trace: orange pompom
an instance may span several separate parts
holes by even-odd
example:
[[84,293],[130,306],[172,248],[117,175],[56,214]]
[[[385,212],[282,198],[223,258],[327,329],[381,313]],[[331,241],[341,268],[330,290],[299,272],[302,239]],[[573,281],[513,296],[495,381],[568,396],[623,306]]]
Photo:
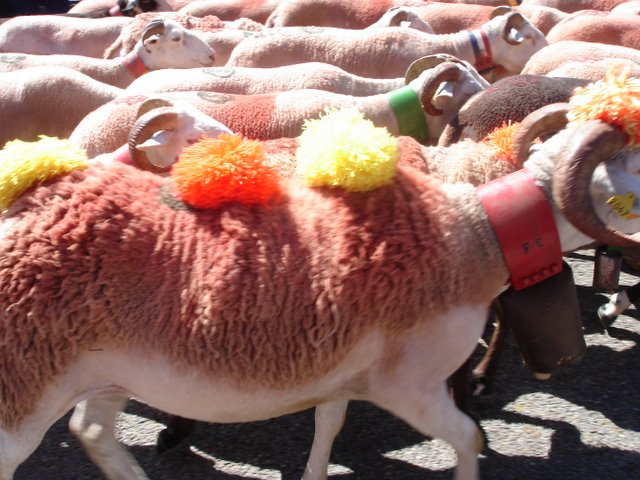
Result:
[[508,123],[503,121],[502,125],[490,133],[483,139],[483,143],[491,145],[497,149],[499,156],[511,163],[515,163],[513,148],[513,136],[520,123],[518,122],[511,123],[511,120]]
[[280,193],[279,177],[276,172],[264,163],[263,145],[259,142],[245,139],[238,135],[222,134],[215,138],[204,137],[196,143],[184,149],[178,160],[172,168],[171,175],[175,182],[180,198],[191,207],[213,209],[230,202],[240,202],[246,204],[264,204]]

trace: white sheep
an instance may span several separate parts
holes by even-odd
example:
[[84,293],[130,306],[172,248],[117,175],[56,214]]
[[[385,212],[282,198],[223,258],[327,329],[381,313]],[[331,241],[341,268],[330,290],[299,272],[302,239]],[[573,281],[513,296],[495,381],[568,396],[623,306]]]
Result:
[[[327,108],[356,107],[377,125],[386,127],[394,134],[405,134],[414,136],[427,143],[435,143],[446,125],[468,98],[488,85],[469,64],[447,55],[435,55],[420,60],[425,70],[418,74],[421,69],[416,70],[416,78],[410,73],[408,78],[413,78],[407,86],[389,93],[358,97],[311,89],[295,90],[257,95],[235,95],[212,92],[174,92],[158,93],[150,96],[190,101],[199,109],[228,126],[232,131],[256,139],[268,139],[296,136],[300,134],[305,119],[317,117]],[[139,106],[149,95],[133,94],[122,96],[90,113],[79,123],[70,136],[71,140],[88,151],[91,156],[112,151],[125,142]],[[433,68],[426,68],[429,62]]]
[[596,61],[610,59],[621,59],[630,60],[640,65],[640,52],[636,49],[622,46],[593,42],[589,42],[573,40],[564,40],[546,46],[531,56],[522,70],[522,74],[530,74],[545,75],[567,63],[583,60]]
[[209,91],[233,94],[256,94],[301,89],[318,89],[345,95],[366,96],[389,92],[404,86],[405,78],[385,79],[375,79],[354,75],[333,65],[319,62],[306,62],[298,64],[270,68],[248,67],[215,67],[187,69],[167,69],[151,72],[133,81],[126,89],[127,94],[178,91]]
[[214,65],[215,57],[214,52],[199,33],[187,30],[174,21],[157,20],[149,23],[135,49],[125,57],[114,59],[104,59],[73,55],[0,54],[0,72],[8,72],[28,67],[53,65],[71,68],[102,82],[121,88],[125,87],[136,78],[150,70],[169,68],[185,68]]
[[14,17],[0,25],[0,53],[24,53],[41,55],[52,54],[69,54],[87,56],[97,58],[102,58],[106,48],[110,46],[118,37],[122,28],[132,20],[128,17],[78,18],[55,15],[27,15]]
[[311,27],[288,27],[279,35],[260,36],[242,41],[231,53],[226,66],[272,67],[289,64],[314,61],[334,64],[347,71],[362,76],[376,78],[392,78],[402,76],[409,65],[419,57],[436,53],[447,53],[474,64],[479,71],[495,68],[499,76],[519,73],[529,58],[547,44],[543,34],[519,13],[510,12],[504,15],[499,15],[484,24],[481,29],[445,35],[428,34],[417,30],[398,27],[358,30]]
[[114,99],[122,93],[122,89],[102,83],[74,70],[63,67],[49,66],[45,67],[33,67],[0,74],[0,116],[3,120],[3,125],[0,131],[0,147],[7,141],[17,139],[28,141],[36,140],[39,135],[56,136],[62,138],[68,137],[80,121],[88,114],[100,106]]
[[[212,422],[238,422],[272,418],[316,405],[317,429],[304,480],[326,479],[330,447],[343,422],[346,404],[351,399],[367,400],[407,421],[422,434],[446,440],[457,454],[456,480],[477,479],[482,437],[476,423],[456,409],[447,391],[446,379],[470,355],[483,331],[491,301],[507,284],[510,274],[478,191],[469,184],[444,184],[410,166],[400,165],[390,184],[365,193],[310,187],[299,177],[282,183],[282,197],[267,208],[232,202],[213,210],[190,208],[176,201],[170,180],[113,164],[92,166],[30,188],[0,218],[0,321],[3,361],[0,365],[0,479],[10,480],[17,466],[34,451],[49,426],[77,404],[69,425],[108,479],[145,479],[144,473],[114,436],[116,415],[130,396],[175,415]],[[636,238],[622,234],[640,231],[640,220],[612,214],[606,202],[610,196],[633,189],[640,196],[640,179],[632,165],[640,161],[637,151],[625,148],[626,134],[597,120],[565,129],[540,146],[528,161],[524,179],[550,209],[562,252],[595,240],[610,244],[636,244]]]

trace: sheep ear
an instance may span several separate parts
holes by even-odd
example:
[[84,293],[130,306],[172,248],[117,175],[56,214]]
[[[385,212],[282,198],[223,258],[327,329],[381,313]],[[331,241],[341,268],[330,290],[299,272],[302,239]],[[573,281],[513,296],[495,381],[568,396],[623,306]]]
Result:
[[504,15],[510,13],[514,11],[511,7],[507,6],[499,6],[495,8],[494,8],[491,13],[490,15],[490,19],[492,19],[498,16]]
[[518,45],[523,42],[524,36],[520,32],[521,27],[526,23],[525,18],[519,13],[510,13],[507,18],[502,35],[505,41],[510,44],[514,45]]

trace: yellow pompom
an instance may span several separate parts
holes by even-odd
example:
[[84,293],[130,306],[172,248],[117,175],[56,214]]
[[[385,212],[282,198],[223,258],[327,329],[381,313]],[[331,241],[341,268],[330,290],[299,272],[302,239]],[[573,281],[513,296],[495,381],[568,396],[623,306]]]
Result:
[[67,140],[63,140],[53,137],[40,136],[36,142],[28,142],[17,140],[7,142],[0,152],[0,210],[6,210],[14,200],[36,183],[44,181],[55,176],[64,174],[76,169],[84,168],[88,165],[86,152]]
[[348,191],[359,192],[371,190],[389,183],[395,175],[397,162],[399,155],[395,138],[384,128],[377,127],[356,109],[346,109],[326,113],[318,119],[305,121],[303,132],[298,140],[299,147],[296,153],[297,173],[306,179],[309,185],[318,186],[341,187]]
[[640,78],[629,78],[629,67],[621,68],[613,65],[607,72],[604,80],[600,80],[576,89],[569,102],[571,107],[568,118],[572,122],[583,122],[597,119],[620,127],[629,137],[629,146],[633,147],[640,143]]

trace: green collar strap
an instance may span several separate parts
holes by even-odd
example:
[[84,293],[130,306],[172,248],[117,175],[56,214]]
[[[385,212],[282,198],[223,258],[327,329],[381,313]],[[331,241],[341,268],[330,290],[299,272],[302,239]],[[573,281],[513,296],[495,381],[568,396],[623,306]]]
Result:
[[399,127],[399,134],[402,135],[410,136],[421,142],[426,140],[428,131],[424,111],[419,98],[414,89],[408,85],[388,93],[389,103],[396,117]]

